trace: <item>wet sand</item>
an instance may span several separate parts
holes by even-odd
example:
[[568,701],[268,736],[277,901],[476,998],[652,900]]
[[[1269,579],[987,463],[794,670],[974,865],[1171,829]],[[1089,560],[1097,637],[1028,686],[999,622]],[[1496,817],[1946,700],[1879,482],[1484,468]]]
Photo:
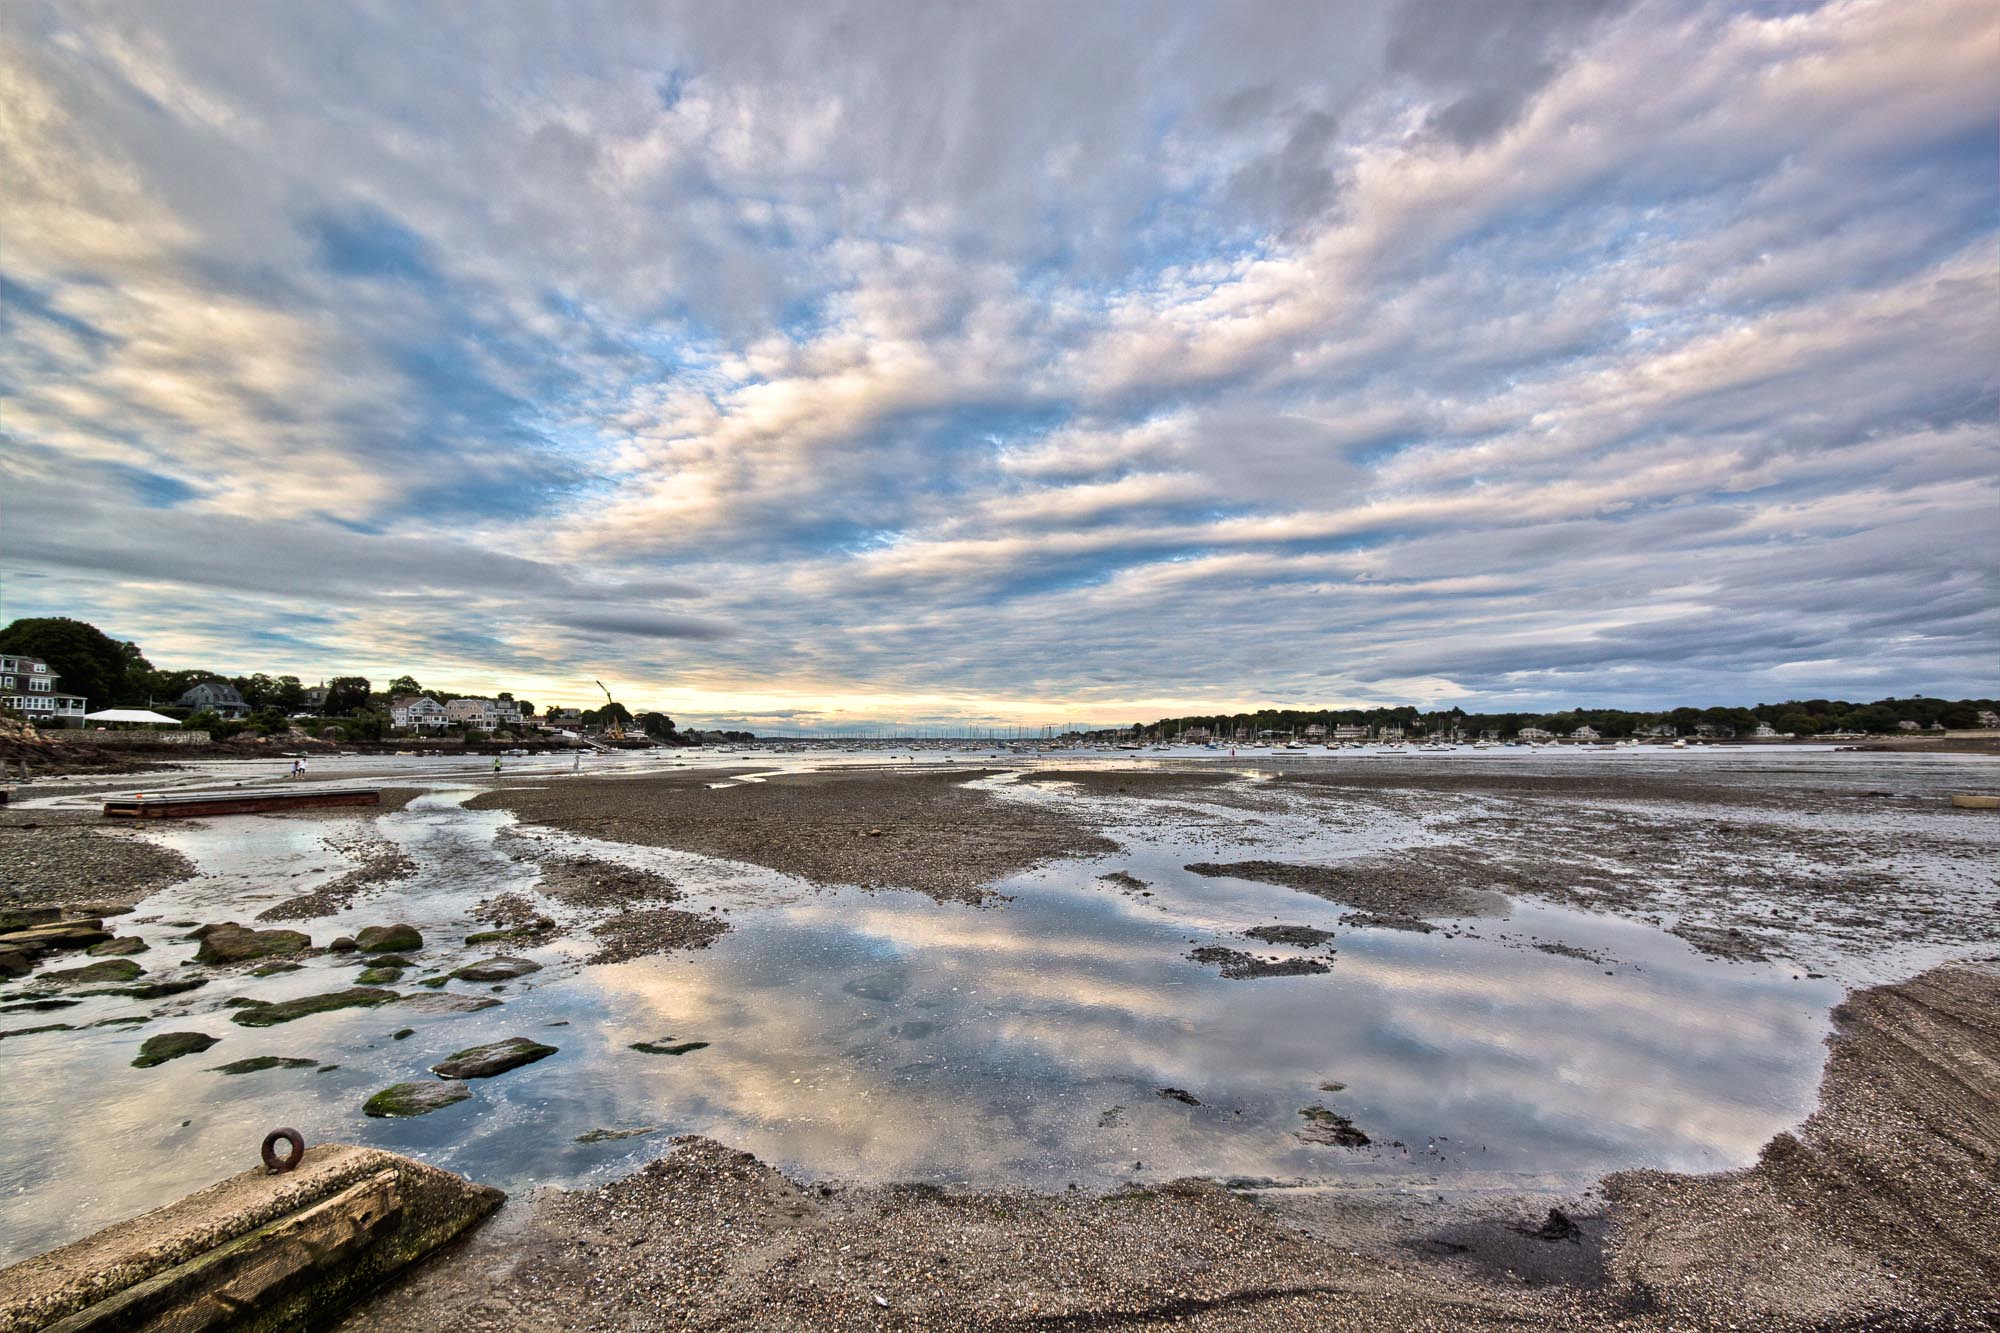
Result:
[[980,903],[990,896],[990,882],[1057,857],[1117,850],[1087,822],[1001,799],[965,785],[997,770],[971,769],[944,773],[883,770],[785,775],[712,789],[715,773],[562,781],[544,786],[512,786],[470,801],[469,809],[508,809],[525,822],[608,840],[666,847],[755,864],[811,881],[914,890],[938,900]]

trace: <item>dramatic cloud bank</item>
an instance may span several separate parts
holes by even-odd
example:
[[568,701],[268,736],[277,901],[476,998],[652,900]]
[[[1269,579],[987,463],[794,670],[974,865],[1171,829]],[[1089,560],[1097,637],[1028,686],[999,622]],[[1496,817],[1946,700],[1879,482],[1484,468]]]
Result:
[[1190,5],[416,5],[6,5],[0,19],[0,414],[6,482],[5,614],[87,618],[171,664],[435,679],[587,704],[592,676],[689,719],[1111,721],[1251,703],[1633,704],[1910,692],[1992,694],[2000,655],[2000,251],[1996,247],[1999,10],[1985,0],[1754,5],[1610,0]]

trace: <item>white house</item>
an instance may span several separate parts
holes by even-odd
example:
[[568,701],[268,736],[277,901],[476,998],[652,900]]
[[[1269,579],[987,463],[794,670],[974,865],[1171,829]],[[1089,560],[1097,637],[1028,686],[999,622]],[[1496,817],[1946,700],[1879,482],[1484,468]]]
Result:
[[1368,736],[1368,729],[1365,725],[1355,724],[1338,724],[1333,728],[1332,737],[1338,741],[1356,741],[1365,740]]
[[1517,734],[1518,738],[1523,741],[1533,743],[1546,743],[1555,739],[1554,732],[1538,727],[1526,727],[1520,729]]
[[445,707],[434,700],[422,695],[397,696],[391,703],[392,726],[401,729],[412,729],[419,732],[444,729],[449,721]]
[[1575,728],[1570,734],[1570,740],[1577,742],[1594,742],[1601,739],[1601,734],[1594,728],[1588,725]]
[[52,671],[43,659],[14,655],[0,655],[0,703],[21,713],[33,724],[81,725],[86,708],[86,698],[61,693],[56,687],[61,675]]
[[497,727],[518,730],[524,722],[519,702],[512,700],[495,700],[490,702],[490,710]]

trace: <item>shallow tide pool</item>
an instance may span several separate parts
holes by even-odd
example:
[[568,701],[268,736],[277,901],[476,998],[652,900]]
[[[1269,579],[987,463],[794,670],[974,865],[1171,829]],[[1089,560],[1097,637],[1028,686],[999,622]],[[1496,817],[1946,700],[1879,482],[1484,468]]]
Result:
[[[1188,874],[1187,862],[1229,859],[1239,819],[1243,855],[1266,855],[1275,836],[1300,860],[1358,854],[1421,838],[1415,830],[1328,831],[1206,806],[1199,842],[1157,828],[1111,857],[1056,863],[999,884],[1006,900],[985,908],[937,904],[917,894],[816,887],[753,867],[515,828],[509,814],[461,809],[471,788],[436,791],[371,823],[415,860],[416,874],[366,893],[341,915],[298,924],[320,945],[367,924],[409,921],[427,937],[398,1005],[325,1013],[261,1031],[232,1023],[231,997],[277,1000],[354,985],[356,958],[325,954],[276,977],[189,967],[209,984],[163,1002],[94,997],[64,1009],[0,1014],[0,1031],[62,1021],[75,1028],[0,1041],[0,1263],[16,1260],[251,1166],[267,1129],[392,1148],[511,1191],[612,1178],[663,1152],[670,1134],[704,1133],[808,1178],[1095,1190],[1192,1174],[1267,1184],[1415,1190],[1570,1190],[1625,1166],[1705,1171],[1748,1164],[1764,1141],[1811,1110],[1837,985],[1785,964],[1724,963],[1647,924],[1523,903],[1428,934],[1341,925],[1342,906],[1268,884]],[[523,849],[597,856],[664,872],[688,895],[680,908],[725,911],[734,928],[708,949],[591,967],[587,939],[524,951],[544,969],[503,987],[454,981],[437,993],[411,983],[495,950],[465,947],[478,901],[506,891],[535,896],[539,870]],[[248,816],[152,834],[191,857],[201,873],[115,922],[149,941],[148,980],[182,973],[196,946],[174,922],[240,920],[342,873],[354,821]],[[364,1099],[463,1048],[512,1035],[554,1044],[557,1056],[472,1085],[471,1099],[425,1117],[391,1121],[362,1115]],[[1323,974],[1230,980],[1186,955],[1218,943],[1266,957],[1323,958]],[[210,1050],[143,1071],[129,1064],[146,1035],[195,1030],[223,1038]],[[1305,950],[1243,941],[1241,930],[1278,921],[1334,931],[1330,944]],[[1356,1148],[1307,1141],[1311,1107],[1343,1116],[1370,1141]],[[261,1054],[313,1060],[314,1065],[224,1076],[215,1066]],[[440,994],[501,1000],[480,1012],[436,1012]],[[707,1043],[674,1056],[632,1049],[640,1043]],[[593,1130],[652,1132],[578,1143]],[[1103,878],[1116,870],[1145,883],[1143,892]]]

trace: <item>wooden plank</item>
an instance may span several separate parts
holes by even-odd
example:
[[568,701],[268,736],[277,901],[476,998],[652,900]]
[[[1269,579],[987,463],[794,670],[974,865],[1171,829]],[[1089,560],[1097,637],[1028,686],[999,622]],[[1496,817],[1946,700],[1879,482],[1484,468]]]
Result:
[[249,813],[316,807],[375,805],[380,804],[380,789],[343,789],[311,792],[258,791],[243,793],[200,793],[188,795],[108,799],[103,804],[103,814],[110,817],[147,818],[195,817],[216,814]]
[[196,1333],[223,1325],[276,1298],[295,1279],[349,1258],[403,1211],[396,1170],[387,1168],[323,1201],[229,1241],[48,1326],[44,1333],[101,1333],[137,1329],[152,1333]]

